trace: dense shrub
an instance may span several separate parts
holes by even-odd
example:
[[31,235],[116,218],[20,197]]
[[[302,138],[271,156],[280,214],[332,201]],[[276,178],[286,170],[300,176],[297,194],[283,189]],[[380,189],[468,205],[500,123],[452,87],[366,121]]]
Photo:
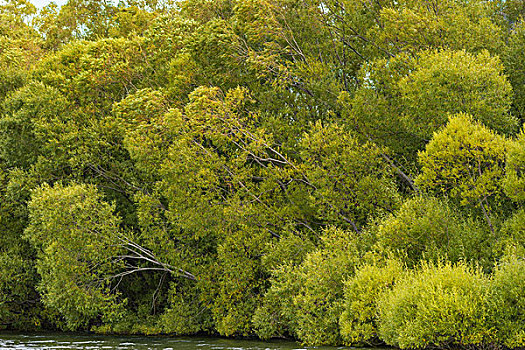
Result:
[[481,222],[463,216],[460,212],[447,202],[433,197],[425,197],[421,196],[405,201],[401,208],[381,221],[375,229],[377,233],[377,243],[376,248],[380,251],[391,252],[405,261],[409,267],[414,266],[422,259],[436,261],[444,257],[453,262],[461,260],[475,261],[485,267],[489,268],[493,265],[492,252],[491,248],[493,237],[488,229]]
[[498,342],[503,344],[508,347],[512,348],[525,346],[525,261],[521,258],[514,256],[509,256],[504,258],[502,262],[497,268],[494,274],[494,278],[491,282],[489,306],[491,324],[496,330],[496,338]]
[[36,267],[41,279],[38,287],[46,307],[59,313],[65,320],[63,327],[68,330],[86,330],[101,320],[109,324],[119,320],[125,308],[126,301],[119,298],[118,294],[113,292],[111,282],[117,275],[120,265],[114,257],[122,253],[122,236],[118,229],[119,218],[113,214],[114,207],[103,200],[95,187],[87,185],[74,185],[66,186],[57,183],[53,188],[48,185],[36,189],[28,206],[30,214],[30,222],[24,234],[38,251]]
[[504,176],[504,167],[508,140],[504,137],[484,125],[468,114],[461,113],[449,116],[448,124],[438,132],[436,132],[426,146],[424,151],[419,153],[419,162],[421,166],[421,172],[415,181],[421,188],[436,194],[442,194],[446,193],[448,198],[453,199],[464,207],[478,208],[483,212],[488,225],[492,227],[489,213],[499,205],[503,198],[502,180]]
[[521,248],[525,247],[525,209],[521,209],[516,212],[502,224],[499,234],[499,238],[497,242],[493,249],[495,250],[498,255],[502,255],[506,250],[510,249]]
[[381,339],[388,344],[402,348],[415,348],[459,346],[475,346],[483,344],[490,332],[486,320],[486,309],[484,305],[486,301],[487,279],[479,270],[473,269],[462,263],[456,264],[444,263],[432,264],[424,263],[420,269],[415,270],[406,278],[396,284],[392,290],[386,293],[379,303],[380,317],[379,332]]
[[474,55],[464,51],[446,50],[432,51],[422,52],[415,70],[399,81],[399,85],[403,100],[407,108],[404,121],[409,129],[427,139],[442,126],[446,124],[447,115],[462,112],[468,113],[474,116],[476,120],[493,129],[502,132],[511,132],[517,129],[517,119],[509,113],[512,87],[503,74],[503,66],[498,56],[492,57],[486,50]]
[[165,333],[180,335],[186,334],[195,334],[199,332],[212,330],[213,324],[211,313],[202,303],[199,303],[197,291],[193,288],[176,288],[176,285],[171,285],[169,296],[170,307],[160,318],[159,325]]
[[377,345],[380,341],[377,334],[377,327],[378,323],[377,314],[377,306],[378,301],[384,292],[392,288],[394,284],[403,274],[403,265],[397,260],[392,259],[385,262],[364,265],[356,272],[355,276],[346,281],[344,293],[344,309],[340,319],[341,336],[345,344],[349,345],[356,344],[360,344]]
[[263,303],[258,307],[253,316],[253,322],[255,326],[255,331],[258,336],[263,339],[267,339],[273,337],[278,337],[295,336],[294,331],[297,328],[294,315],[293,296],[297,294],[300,286],[299,281],[292,277],[295,273],[296,266],[301,264],[304,260],[307,254],[315,249],[315,245],[311,240],[291,234],[290,232],[283,232],[279,241],[270,244],[267,254],[263,257],[262,262],[266,269],[272,272],[271,287],[264,296]]
[[297,337],[296,332],[298,328],[297,321],[297,311],[293,301],[300,288],[300,282],[295,278],[297,274],[297,267],[292,264],[286,264],[276,268],[273,272],[271,280],[271,286],[264,296],[263,302],[256,310],[253,317],[253,322],[256,335],[263,339],[268,339],[274,337],[284,337],[288,336]]
[[355,267],[361,258],[359,251],[359,237],[355,233],[334,228],[324,230],[319,248],[307,254],[303,262],[299,266],[285,265],[276,269],[271,280],[272,284],[265,297],[264,302],[255,313],[254,322],[260,336],[266,338],[282,335],[286,330],[303,342],[310,345],[335,345],[340,343],[339,326],[339,318],[342,312],[343,292],[343,281],[354,273]]
[[525,201],[525,175],[524,171],[525,165],[525,129],[523,129],[516,139],[508,142],[508,147],[506,157],[505,172],[505,176],[503,180],[503,187],[506,195],[513,200],[522,202]]

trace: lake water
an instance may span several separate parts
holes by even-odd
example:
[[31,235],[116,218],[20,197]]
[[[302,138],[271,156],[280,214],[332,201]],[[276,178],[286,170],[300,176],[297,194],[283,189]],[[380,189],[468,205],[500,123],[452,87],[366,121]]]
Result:
[[[0,349],[29,349],[33,350],[68,349],[85,349],[98,350],[103,349],[132,350],[155,350],[160,349],[171,350],[298,350],[306,348],[295,342],[273,341],[267,342],[243,340],[234,340],[218,338],[199,338],[157,337],[123,336],[106,336],[96,335],[53,333],[26,334],[16,333],[0,333]],[[334,347],[318,347],[314,349],[330,350],[343,349]]]

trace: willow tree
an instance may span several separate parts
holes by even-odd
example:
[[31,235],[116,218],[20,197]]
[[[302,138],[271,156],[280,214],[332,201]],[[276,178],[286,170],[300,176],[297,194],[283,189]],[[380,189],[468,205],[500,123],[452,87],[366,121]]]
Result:
[[64,328],[72,330],[83,329],[87,326],[101,323],[114,324],[124,317],[127,304],[126,291],[118,288],[126,276],[158,271],[171,274],[175,277],[180,277],[195,280],[195,275],[160,260],[152,251],[136,243],[130,233],[122,230],[119,217],[114,214],[115,206],[104,201],[94,186],[72,184],[67,187],[57,183],[55,186],[44,185],[33,191],[33,196],[28,206],[29,212],[29,223],[25,231],[25,236],[38,251],[36,266],[41,279],[39,286],[44,305],[58,313],[64,320]]
[[419,160],[423,170],[416,180],[418,185],[435,193],[444,194],[458,201],[460,205],[480,208],[489,226],[493,233],[494,229],[491,219],[491,208],[497,208],[498,202],[504,195],[502,186],[507,140],[502,136],[475,121],[469,115],[459,114],[450,117],[448,124],[439,132],[435,133],[433,138],[419,155]]

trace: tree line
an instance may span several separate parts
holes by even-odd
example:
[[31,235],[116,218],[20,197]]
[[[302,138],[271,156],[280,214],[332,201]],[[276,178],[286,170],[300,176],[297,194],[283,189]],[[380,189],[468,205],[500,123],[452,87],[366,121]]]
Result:
[[57,329],[129,334],[213,334],[238,337],[290,337],[310,345],[390,345],[402,348],[487,348],[517,348],[525,346],[525,56],[525,3],[520,0],[187,0],[176,1],[128,0],[117,3],[99,0],[70,0],[60,7],[52,3],[39,11],[27,0],[7,0],[0,4],[0,283],[0,329]]

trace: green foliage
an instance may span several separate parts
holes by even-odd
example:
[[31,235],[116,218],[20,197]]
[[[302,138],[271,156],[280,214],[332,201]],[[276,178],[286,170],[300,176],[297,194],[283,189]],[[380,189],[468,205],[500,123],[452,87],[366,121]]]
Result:
[[293,302],[292,299],[294,295],[298,293],[299,283],[292,277],[294,274],[294,268],[302,263],[306,256],[315,249],[315,244],[310,239],[292,234],[294,232],[284,231],[279,241],[271,241],[266,253],[262,259],[262,263],[266,270],[272,272],[271,283],[271,287],[266,292],[262,301],[255,311],[252,322],[253,322],[256,334],[261,338],[266,339],[274,337],[283,337],[296,335],[293,332],[297,327],[295,323]]
[[[24,256],[18,252],[8,251],[4,249],[0,253],[0,268],[2,272],[0,276],[0,319],[1,329],[5,328],[20,329],[38,329],[41,325],[41,309],[38,304],[39,296],[35,289],[38,279],[32,260]],[[30,248],[26,246],[25,248],[29,250]]]
[[377,238],[376,246],[379,251],[392,253],[411,267],[418,265],[421,260],[438,261],[444,257],[451,261],[456,262],[460,260],[473,261],[488,269],[493,266],[492,247],[494,240],[490,231],[477,221],[465,217],[451,204],[433,197],[417,197],[405,201],[399,210],[380,221],[375,229]]
[[418,185],[435,193],[446,194],[450,197],[458,200],[461,205],[477,205],[482,206],[492,199],[497,200],[502,197],[501,181],[504,174],[505,153],[507,145],[506,139],[473,120],[469,115],[459,114],[450,117],[447,126],[435,134],[433,138],[427,145],[425,151],[419,154],[419,161],[422,167],[422,172],[415,181]]
[[500,254],[504,252],[508,249],[525,248],[525,209],[522,208],[518,210],[503,223],[499,233],[499,239],[496,246],[494,248],[495,251]]
[[[525,105],[524,100],[525,94],[525,90],[522,83],[525,75],[525,66],[521,54],[525,46],[525,23],[522,18],[517,23],[513,24],[513,29],[510,33],[509,42],[502,57],[505,66],[505,70],[514,92],[513,105],[513,109],[516,114],[523,122],[525,115]],[[515,1],[508,1],[509,4],[516,3]]]
[[509,30],[518,23],[522,19],[525,14],[525,7],[522,1],[518,0],[499,0],[492,2],[494,14],[494,16],[498,21],[502,23],[501,26]]
[[523,298],[523,294],[525,290],[525,263],[522,258],[514,255],[510,255],[505,257],[496,269],[493,279],[490,284],[490,295],[489,304],[490,320],[489,324],[496,329],[496,339],[507,347],[512,348],[524,347],[525,341],[525,321],[524,316],[525,304]]
[[[481,327],[486,298],[480,294],[488,277],[462,264],[473,264],[489,274],[503,253],[519,256],[523,251],[523,133],[513,136],[522,117],[523,5],[520,1],[325,0],[131,0],[114,3],[95,0],[71,0],[61,7],[51,4],[39,11],[25,0],[8,0],[0,4],[0,263],[0,328],[90,329],[101,333],[178,334],[210,333],[227,336],[292,337],[309,345],[374,344],[385,342],[405,347],[492,346],[519,346],[521,327],[507,319],[490,329]],[[496,268],[493,308],[513,303],[507,292],[519,264],[506,259]],[[519,320],[519,306],[513,314]]]
[[491,57],[487,51],[483,51],[475,56],[464,51],[452,51],[442,50],[425,52],[421,54],[413,71],[399,81],[399,88],[405,109],[404,122],[408,129],[426,139],[431,139],[432,133],[446,124],[448,115],[462,112],[472,115],[475,120],[494,130],[504,133],[509,133],[516,130],[517,126],[516,118],[509,114],[512,88],[503,73],[503,67],[498,57]]
[[170,288],[169,303],[169,308],[161,317],[159,323],[164,333],[170,333],[184,335],[213,330],[213,319],[210,311],[199,299],[199,290],[189,285],[180,286],[174,285]]
[[19,193],[20,189],[10,180],[11,175],[4,165],[0,171],[0,224],[1,228],[0,249],[0,329],[37,329],[46,324],[46,316],[40,302],[40,296],[36,289],[39,279],[34,263],[36,252],[26,239],[22,238],[24,229],[27,223],[26,218],[26,209],[22,203],[25,196]]
[[111,322],[120,314],[122,305],[115,295],[110,293],[111,287],[104,277],[114,272],[118,265],[109,259],[114,256],[119,246],[118,218],[113,214],[114,207],[102,201],[95,188],[83,185],[63,186],[57,183],[54,187],[44,186],[33,192],[32,200],[29,204],[30,220],[25,235],[39,252],[36,265],[41,278],[39,289],[42,294],[46,306],[59,312],[65,319],[64,328],[71,330],[84,329],[95,321],[102,319]]
[[0,153],[3,160],[11,167],[27,168],[36,162],[38,157],[53,152],[49,148],[55,146],[53,141],[61,137],[61,133],[65,132],[64,117],[68,108],[69,103],[57,90],[39,83],[31,83],[11,94],[4,104],[3,108],[4,112],[0,121],[0,130],[1,134],[0,145]]
[[347,131],[340,127],[333,125],[325,126],[317,123],[308,134],[304,134],[301,145],[303,150],[301,154],[305,169],[304,175],[314,189],[311,194],[314,199],[313,206],[322,210],[321,217],[339,221],[344,220],[353,229],[357,231],[365,224],[370,215],[377,215],[383,212],[391,212],[397,205],[399,198],[393,182],[391,169],[385,168],[382,156],[386,151],[371,143],[362,144]]
[[388,290],[392,289],[395,283],[402,277],[404,272],[403,266],[398,260],[388,259],[389,260],[364,265],[358,268],[354,276],[349,279],[345,282],[344,293],[344,308],[340,318],[340,330],[343,341],[347,345],[361,344],[374,345],[380,344],[378,333],[378,303],[384,293]]
[[303,342],[314,345],[335,344],[340,342],[339,328],[338,323],[342,308],[343,290],[343,281],[354,272],[355,267],[360,259],[358,238],[353,233],[331,228],[326,230],[322,238],[322,245],[318,250],[308,254],[301,266],[297,269],[295,277],[301,282],[298,294],[294,296],[293,302],[296,309],[297,325],[296,334]]
[[44,7],[32,21],[44,39],[44,46],[49,50],[60,50],[64,45],[79,39],[95,40],[110,37],[123,37],[141,34],[149,27],[149,22],[159,13],[163,13],[164,9],[158,8],[158,12],[149,7],[153,5],[151,1],[122,1],[116,4],[110,2],[91,0],[70,0],[60,7],[53,3]]
[[248,336],[252,331],[251,319],[262,298],[260,291],[265,289],[267,276],[260,263],[260,257],[264,252],[265,244],[268,240],[266,232],[245,227],[229,234],[217,248],[217,264],[211,267],[210,279],[203,286],[205,299],[214,301],[210,307],[217,330],[220,334],[228,336],[235,335]]
[[294,296],[298,293],[300,286],[300,282],[295,278],[296,274],[296,266],[290,263],[280,265],[272,271],[271,286],[265,294],[261,303],[254,312],[253,321],[255,332],[261,339],[268,339],[276,337],[282,338],[288,336],[297,337],[296,331],[299,327],[297,323],[296,316],[297,311],[294,304]]
[[433,198],[418,197],[406,201],[398,211],[384,219],[379,225],[377,231],[377,243],[381,251],[392,250],[395,254],[404,259],[409,266],[416,266],[422,258],[435,260],[448,253],[448,249],[455,243],[454,234],[462,235],[459,220],[453,210],[445,203]]
[[143,51],[141,45],[143,40],[139,38],[126,39],[122,38],[115,39],[105,39],[93,42],[79,41],[65,47],[54,55],[50,55],[40,62],[34,73],[36,77],[47,85],[54,87],[63,93],[68,99],[85,108],[85,113],[95,113],[94,116],[100,116],[101,110],[109,109],[112,103],[116,102],[123,98],[129,91],[133,91],[147,83],[147,77],[142,73]]
[[419,51],[431,48],[439,48],[457,50],[464,49],[471,52],[479,51],[484,49],[497,53],[503,44],[503,31],[491,17],[492,13],[490,3],[478,1],[462,1],[446,0],[432,3],[416,0],[409,0],[392,3],[388,2],[382,7],[378,17],[380,25],[371,29],[370,34],[380,43],[384,49],[396,54],[400,52],[409,52],[414,55]]
[[487,313],[485,304],[487,299],[487,278],[478,270],[473,269],[462,263],[455,265],[448,263],[440,263],[436,265],[424,263],[420,269],[416,270],[403,279],[397,282],[392,290],[386,293],[379,303],[380,317],[379,332],[380,336],[387,344],[399,347],[403,349],[407,348],[446,347],[455,345],[460,346],[474,345],[481,346],[491,334],[490,327],[487,323]]
[[503,67],[499,58],[491,56],[486,50],[475,55],[464,51],[441,50],[420,51],[415,58],[402,53],[390,59],[382,59],[370,62],[365,65],[359,75],[362,84],[352,100],[343,94],[339,101],[345,106],[351,103],[352,109],[348,117],[359,131],[368,135],[378,143],[389,147],[398,154],[411,157],[439,130],[446,124],[449,114],[464,113],[471,114],[475,120],[495,130],[506,133],[511,133],[517,129],[517,119],[509,114],[512,92],[511,86],[503,74]]
[[358,130],[358,134],[372,139],[379,145],[388,147],[396,153],[412,158],[423,145],[424,140],[406,128],[400,117],[404,114],[399,81],[415,68],[414,60],[407,56],[401,54],[391,59],[382,59],[366,62],[359,73],[358,77],[361,83],[354,96],[344,93],[340,97],[340,104],[346,107],[344,113],[351,126]]
[[0,65],[3,69],[0,73],[0,102],[11,92],[22,86],[27,80],[28,71],[36,61],[41,58],[43,54],[41,46],[41,41],[34,29],[29,25],[30,19],[36,12],[36,7],[29,2],[24,0],[10,0],[0,3]]
[[523,130],[516,139],[509,141],[508,146],[505,168],[505,176],[503,180],[503,187],[506,195],[515,201],[519,201],[521,202],[525,200],[525,130]]
[[343,293],[343,284],[345,279],[353,274],[356,266],[361,258],[359,237],[355,233],[334,228],[328,228],[323,233],[320,246],[315,250],[307,254],[302,263],[297,266],[285,265],[273,270],[272,284],[265,297],[263,305],[256,312],[254,320],[259,335],[265,338],[284,335],[288,332],[296,336],[305,343],[313,345],[336,344],[340,343],[339,324],[339,318],[342,311]]

